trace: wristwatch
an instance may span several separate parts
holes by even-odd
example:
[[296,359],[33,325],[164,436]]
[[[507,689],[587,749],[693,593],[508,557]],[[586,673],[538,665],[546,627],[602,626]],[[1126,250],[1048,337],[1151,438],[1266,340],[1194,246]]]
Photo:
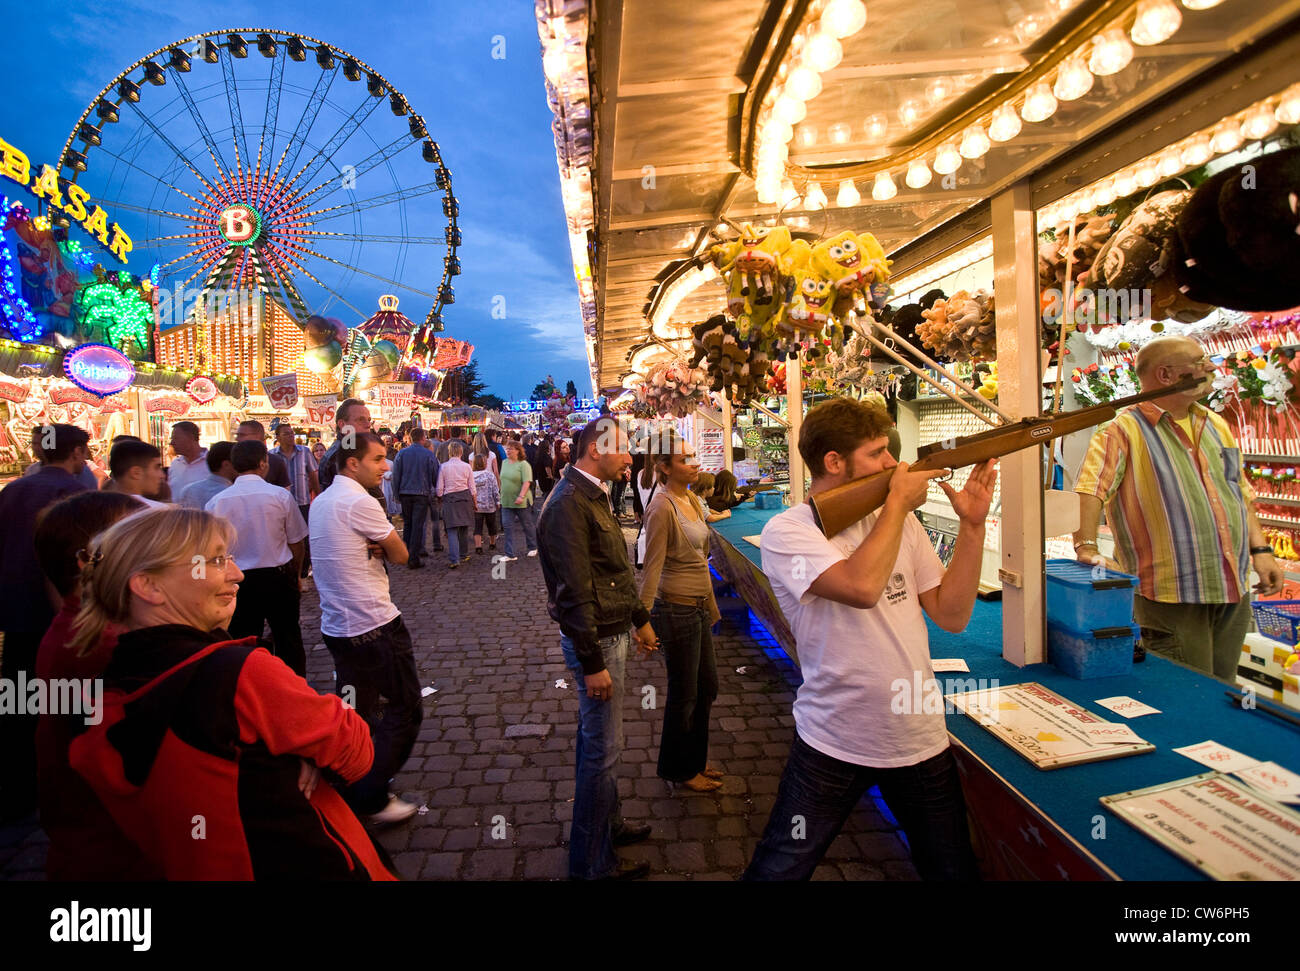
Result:
[[1272,546],[1265,545],[1263,546],[1253,546],[1249,548],[1250,555],[1253,555],[1266,553],[1274,556],[1275,551]]
[[1096,539],[1091,541],[1084,541],[1073,544],[1076,552],[1081,548],[1086,546],[1097,547]]

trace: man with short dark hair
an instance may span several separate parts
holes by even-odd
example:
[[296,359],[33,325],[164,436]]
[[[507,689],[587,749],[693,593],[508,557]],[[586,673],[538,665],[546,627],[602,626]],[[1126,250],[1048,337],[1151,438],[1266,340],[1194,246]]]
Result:
[[115,491],[136,496],[142,503],[151,508],[170,508],[170,504],[157,499],[166,481],[159,449],[147,442],[126,439],[116,443],[110,452],[109,466]]
[[[946,631],[961,632],[969,621],[978,588],[983,552],[984,525],[997,476],[993,459],[974,468],[961,493],[941,482],[960,524],[951,564],[946,572],[913,511],[925,502],[929,482],[943,471],[914,472],[888,455],[889,416],[884,408],[841,397],[812,408],[804,419],[797,447],[811,473],[810,497],[875,472],[893,470],[887,500],[879,510],[828,539],[818,528],[810,505],[804,502],[771,518],[761,532],[762,565],[797,641],[802,679],[794,705],[795,737],[766,830],[744,877],[750,880],[808,880],[856,803],[875,784],[905,832],[922,879],[976,879],[960,783],[945,727],[942,693],[934,679],[924,614]],[[911,698],[913,684],[925,685],[926,698]],[[899,705],[899,690],[910,692]]]
[[237,476],[231,460],[231,454],[235,443],[223,441],[215,443],[207,449],[205,461],[210,473],[205,477],[185,487],[177,497],[177,504],[187,508],[204,509],[212,498],[229,487]]
[[261,636],[265,625],[269,623],[275,654],[297,674],[305,677],[305,654],[299,621],[300,591],[299,571],[308,529],[289,492],[266,481],[269,454],[263,441],[237,441],[230,454],[236,477],[234,483],[207,502],[206,511],[231,521],[236,534],[228,552],[244,575],[228,630],[233,637]]
[[650,826],[626,826],[620,814],[616,771],[622,744],[621,726],[626,658],[630,644],[629,629],[635,626],[638,648],[649,652],[658,649],[648,610],[639,601],[625,541],[602,483],[616,478],[631,462],[626,432],[613,418],[597,418],[582,429],[572,461],[549,496],[537,529],[541,564],[548,595],[548,613],[560,626],[563,656],[578,690],[577,774],[569,850],[569,870],[571,879],[632,879],[648,875],[649,865],[618,860],[613,848],[647,838]]
[[[291,484],[287,465],[281,456],[274,454],[268,454],[268,473],[265,479],[272,485],[291,490]],[[265,427],[257,420],[245,420],[237,427],[236,442],[255,441],[265,444],[267,437]]]
[[[321,490],[318,475],[318,462],[307,446],[297,445],[294,429],[290,422],[281,422],[275,430],[276,447],[270,450],[270,454],[280,456],[286,463],[289,475],[291,492],[305,523],[309,519],[310,503]],[[307,576],[311,550],[308,545],[301,566],[302,576]]]
[[413,427],[410,431],[411,443],[400,451],[393,465],[392,478],[392,491],[400,497],[403,520],[403,541],[409,551],[408,568],[418,569],[423,566],[421,560],[425,551],[425,533],[432,497],[436,488],[439,466],[437,459],[425,445],[425,430]]
[[167,469],[167,478],[173,497],[177,497],[185,487],[206,477],[208,473],[205,460],[207,450],[199,446],[200,432],[198,427],[193,421],[178,421],[172,427],[169,446],[175,455]]
[[356,398],[347,398],[337,405],[335,414],[336,436],[335,440],[327,449],[319,464],[318,475],[320,487],[325,490],[331,485],[337,472],[337,452],[350,432],[353,437],[372,431],[372,420],[367,407],[364,402]]
[[[14,480],[0,490],[0,630],[4,630],[4,645],[0,665],[0,675],[12,686],[23,671],[28,678],[35,678],[35,658],[40,641],[55,615],[54,601],[47,591],[34,549],[35,521],[40,510],[68,494],[87,490],[77,478],[87,459],[89,437],[84,430],[68,424],[47,425],[41,440],[45,462],[37,472]],[[10,713],[0,716],[0,820],[25,817],[36,805],[35,716]]]
[[420,686],[411,639],[398,608],[392,603],[384,561],[400,565],[408,560],[407,548],[368,492],[379,484],[387,467],[385,445],[373,432],[359,432],[338,438],[337,475],[316,500],[309,527],[314,560],[314,576],[321,603],[321,631],[335,664],[337,694],[351,701],[372,729],[374,760],[370,773],[343,792],[357,813],[368,817],[372,824],[383,825],[404,821],[417,813],[417,806],[389,793],[388,783],[411,754],[422,718]]

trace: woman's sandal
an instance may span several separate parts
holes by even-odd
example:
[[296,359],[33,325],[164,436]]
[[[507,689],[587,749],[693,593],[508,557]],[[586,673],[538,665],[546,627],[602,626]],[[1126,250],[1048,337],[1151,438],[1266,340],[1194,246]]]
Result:
[[721,782],[711,778],[707,778],[701,773],[691,779],[677,784],[694,792],[709,792],[717,790],[721,787]]
[[713,780],[720,780],[725,777],[722,771],[711,767],[707,767],[701,771],[700,775]]

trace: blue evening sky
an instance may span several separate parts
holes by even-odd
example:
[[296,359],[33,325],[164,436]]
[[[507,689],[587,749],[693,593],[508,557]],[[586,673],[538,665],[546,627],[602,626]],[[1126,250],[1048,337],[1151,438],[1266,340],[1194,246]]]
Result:
[[[7,36],[5,97],[0,100],[0,137],[21,147],[36,165],[55,162],[69,131],[89,101],[116,75],[150,52],[191,35],[224,28],[264,27],[305,34],[350,52],[386,77],[423,117],[451,172],[460,210],[462,275],[453,279],[457,302],[446,310],[446,336],[471,341],[489,390],[506,398],[524,398],[547,373],[589,392],[579,306],[570,260],[532,0],[490,0],[478,3],[320,0],[278,0],[273,4],[235,0],[217,5],[181,0],[147,3],[136,0],[73,0],[53,7],[38,3],[5,5]],[[418,150],[401,168],[358,178],[356,199],[381,194],[418,177],[431,182],[433,166],[418,167]],[[402,279],[426,290],[436,289],[444,253],[442,246],[410,246]],[[386,285],[332,268],[344,295],[359,308],[370,310]],[[407,234],[442,234],[441,197],[433,195],[412,206]],[[355,265],[386,276],[394,276],[392,251],[367,244]],[[139,205],[160,205],[139,183],[122,182],[115,197]],[[408,315],[419,324],[430,307],[428,299],[396,290]],[[138,239],[157,231],[135,224],[146,217],[124,211],[110,214]],[[365,233],[399,233],[401,228],[384,224],[390,213],[363,215]],[[382,106],[372,117],[383,132],[399,132],[405,125]],[[314,64],[310,54],[305,64],[288,64],[285,76],[309,81]],[[196,63],[191,78],[220,79],[218,67]],[[364,89],[338,79],[340,103],[352,110],[345,96]],[[108,175],[94,154],[86,186]],[[337,304],[326,312],[354,325],[356,316]],[[239,69],[264,69],[254,48]],[[144,98],[176,96],[171,83],[155,94],[146,86]],[[494,298],[504,298],[505,319],[493,318]],[[503,37],[505,58],[493,58],[494,39]],[[131,259],[129,270],[148,273],[144,260]],[[310,303],[322,291],[307,284],[303,289]],[[204,109],[218,110],[216,97]]]

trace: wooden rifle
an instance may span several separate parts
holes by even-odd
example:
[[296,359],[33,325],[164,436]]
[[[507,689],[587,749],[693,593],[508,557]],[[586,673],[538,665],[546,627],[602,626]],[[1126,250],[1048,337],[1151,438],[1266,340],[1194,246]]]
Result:
[[[1197,388],[1206,379],[1191,375],[1174,384],[1113,401],[1061,414],[1025,418],[979,434],[937,442],[918,449],[918,459],[908,467],[915,471],[960,468],[1012,453],[1113,419],[1120,409],[1146,401]],[[825,536],[832,537],[876,510],[885,503],[895,468],[858,478],[809,498],[815,521]]]

